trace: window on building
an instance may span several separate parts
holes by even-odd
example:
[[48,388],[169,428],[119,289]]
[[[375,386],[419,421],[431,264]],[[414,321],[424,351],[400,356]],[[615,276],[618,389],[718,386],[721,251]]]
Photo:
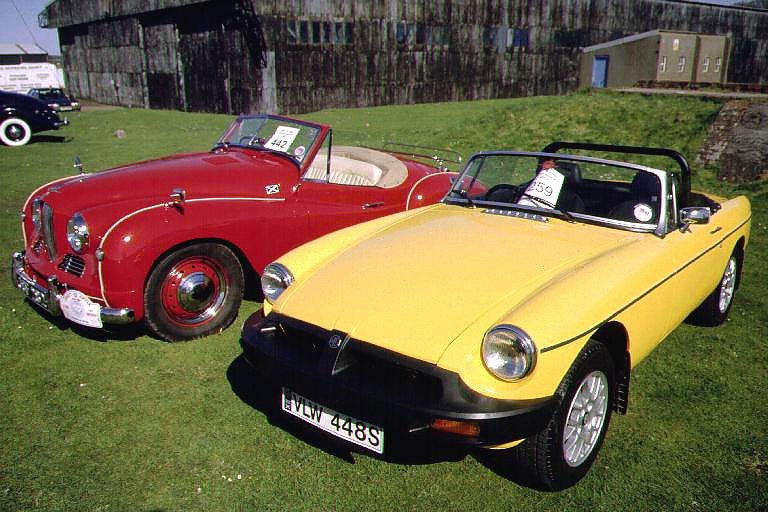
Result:
[[673,43],[672,45],[673,51],[678,51],[679,49],[680,40],[676,38],[674,40],[673,38]]
[[407,43],[408,37],[408,25],[403,21],[398,23],[397,22],[395,33],[396,42],[402,45]]
[[342,44],[344,41],[344,22],[335,22],[334,26],[333,43],[338,44]]
[[298,41],[298,37],[297,24],[295,20],[289,20],[287,23],[287,44],[296,44]]
[[415,40],[416,44],[421,45],[425,44],[425,28],[423,24],[422,23],[418,23],[417,25],[416,23],[415,34]]
[[353,22],[346,22],[345,25],[345,40],[346,44],[353,44],[354,40],[354,26]]
[[484,46],[489,47],[495,47],[497,42],[497,37],[498,31],[497,27],[484,27],[483,40]]
[[714,72],[719,73],[721,69],[722,61],[721,57],[717,57],[715,60]]
[[659,66],[659,72],[664,74],[667,70],[667,56],[662,56],[660,57]]
[[313,44],[320,44],[321,33],[320,26],[320,22],[318,21],[313,21],[311,24],[312,30],[312,34],[311,39]]
[[445,28],[441,26],[432,26],[428,33],[428,44],[436,46],[446,44],[445,37]]
[[514,29],[514,34],[512,39],[512,43],[514,47],[527,47],[529,44],[528,30],[524,29],[519,29]]
[[305,44],[309,42],[309,23],[306,19],[299,22],[299,41]]
[[332,23],[327,21],[322,23],[323,38],[323,42],[326,43],[331,43],[333,42],[332,35]]
[[702,72],[706,73],[709,71],[710,63],[710,57],[706,57],[703,59],[702,66]]
[[678,72],[681,73],[685,72],[686,62],[686,57],[682,56],[680,56],[678,62]]

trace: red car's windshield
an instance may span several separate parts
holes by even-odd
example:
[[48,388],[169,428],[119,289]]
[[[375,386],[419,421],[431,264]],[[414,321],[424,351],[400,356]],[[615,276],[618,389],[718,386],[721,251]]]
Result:
[[231,124],[220,139],[219,144],[269,150],[283,153],[301,164],[316,143],[322,130],[321,126],[278,116],[258,115],[260,116],[240,116]]

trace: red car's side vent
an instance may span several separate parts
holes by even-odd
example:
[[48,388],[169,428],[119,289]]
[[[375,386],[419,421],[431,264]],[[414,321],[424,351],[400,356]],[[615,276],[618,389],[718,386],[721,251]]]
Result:
[[85,268],[85,262],[81,257],[67,253],[58,266],[58,268],[67,272],[75,275],[81,277],[84,272]]

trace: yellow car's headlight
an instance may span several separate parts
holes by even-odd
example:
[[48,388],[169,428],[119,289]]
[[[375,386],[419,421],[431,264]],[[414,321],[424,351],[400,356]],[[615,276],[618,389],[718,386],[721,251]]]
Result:
[[532,339],[521,329],[515,326],[503,324],[494,327],[487,332],[482,342],[482,358],[487,369],[495,376],[506,381],[515,381],[523,378],[532,371],[536,363],[536,347]]
[[294,279],[293,276],[285,266],[279,263],[270,263],[265,269],[261,278],[262,291],[264,296],[270,303],[274,303],[288,286],[292,284]]

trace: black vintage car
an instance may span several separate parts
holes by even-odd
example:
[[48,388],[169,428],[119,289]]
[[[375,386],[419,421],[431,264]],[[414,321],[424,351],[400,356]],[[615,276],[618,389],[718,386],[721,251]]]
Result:
[[0,142],[9,146],[20,146],[26,144],[30,140],[32,133],[56,129],[69,124],[66,119],[62,120],[53,108],[38,99],[22,94],[0,91]]
[[66,94],[64,90],[60,88],[31,88],[26,94],[41,100],[42,101],[59,112],[76,110],[80,110],[80,104],[74,96]]

